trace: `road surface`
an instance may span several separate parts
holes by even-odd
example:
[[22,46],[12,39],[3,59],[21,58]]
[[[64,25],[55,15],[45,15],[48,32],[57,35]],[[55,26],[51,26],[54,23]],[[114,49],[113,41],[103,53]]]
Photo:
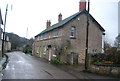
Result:
[[77,79],[68,73],[54,66],[47,62],[41,61],[41,59],[33,56],[27,55],[21,52],[12,52],[7,54],[9,57],[9,62],[6,68],[3,72],[3,79]]

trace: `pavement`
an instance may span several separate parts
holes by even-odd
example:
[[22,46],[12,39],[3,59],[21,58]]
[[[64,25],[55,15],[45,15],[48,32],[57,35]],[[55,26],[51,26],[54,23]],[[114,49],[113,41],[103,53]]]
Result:
[[81,72],[83,71],[77,69],[70,66],[56,66],[52,64],[46,60],[38,57],[27,55],[21,52],[12,52],[7,54],[9,57],[9,62],[6,68],[3,72],[4,76],[3,74],[3,79],[116,79],[116,78],[105,76],[89,73]]
[[[74,65],[76,66],[66,65],[57,65],[51,64],[54,66],[70,74],[78,79],[117,79],[119,78],[112,77],[105,75],[94,74],[94,73],[83,72],[84,68],[83,70],[83,66],[78,66]],[[41,59],[41,61],[48,62],[47,60],[42,58],[36,57],[37,58]]]

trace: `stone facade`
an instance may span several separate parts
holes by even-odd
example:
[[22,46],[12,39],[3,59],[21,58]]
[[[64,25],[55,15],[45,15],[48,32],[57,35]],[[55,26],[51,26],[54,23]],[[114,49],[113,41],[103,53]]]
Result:
[[[48,59],[50,61],[55,58],[59,58],[62,62],[68,62],[72,64],[78,63],[79,64],[83,64],[84,66],[85,61],[85,57],[86,41],[86,37],[87,15],[83,13],[70,21],[70,22],[66,24],[62,27],[60,27],[50,31],[43,34],[37,35],[35,38],[35,40],[33,48],[33,53],[34,55]],[[90,19],[88,20],[90,20],[89,23],[90,23],[89,28],[88,45],[88,53],[94,53],[92,52],[101,53],[102,51],[102,36],[104,31],[101,30],[98,24],[97,24]],[[72,37],[71,35],[71,31],[72,27],[75,27],[75,37]],[[55,32],[57,32],[57,36],[54,35]],[[44,37],[42,38],[44,39],[40,39],[40,36]]]

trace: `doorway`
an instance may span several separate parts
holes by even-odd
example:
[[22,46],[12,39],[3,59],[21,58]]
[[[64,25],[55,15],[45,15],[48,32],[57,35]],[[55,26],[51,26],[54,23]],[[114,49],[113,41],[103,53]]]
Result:
[[51,45],[48,45],[48,60],[51,61],[52,57],[52,49]]
[[78,64],[78,55],[79,54],[75,53],[73,55],[73,64]]

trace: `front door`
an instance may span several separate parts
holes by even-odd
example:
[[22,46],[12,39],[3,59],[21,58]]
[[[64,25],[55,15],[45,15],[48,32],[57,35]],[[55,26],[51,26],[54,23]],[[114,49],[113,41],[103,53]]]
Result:
[[51,61],[52,57],[52,48],[49,48],[48,52],[49,54],[49,61]]
[[42,57],[41,52],[41,46],[39,49],[40,57]]
[[78,54],[74,53],[76,54],[73,54],[73,64],[78,64]]
[[48,60],[51,61],[52,57],[52,49],[51,45],[48,45]]

